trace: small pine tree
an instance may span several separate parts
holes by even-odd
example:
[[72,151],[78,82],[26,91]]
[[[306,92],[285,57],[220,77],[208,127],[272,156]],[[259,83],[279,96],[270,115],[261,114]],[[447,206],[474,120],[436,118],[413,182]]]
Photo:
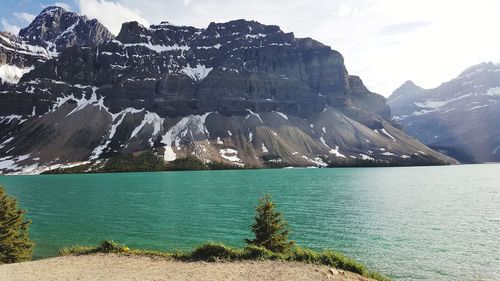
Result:
[[274,252],[281,253],[289,251],[294,244],[294,241],[289,241],[288,238],[290,231],[282,213],[276,210],[276,205],[272,201],[272,197],[267,194],[266,196],[259,199],[259,203],[256,209],[255,221],[252,227],[252,231],[255,235],[255,239],[251,240],[249,239],[245,239],[247,244],[263,247]]
[[4,188],[0,185],[0,264],[8,263],[12,263],[31,260],[33,253],[33,249],[34,243],[29,240],[28,229],[31,221],[24,219],[25,210],[18,210],[16,199],[8,196]]

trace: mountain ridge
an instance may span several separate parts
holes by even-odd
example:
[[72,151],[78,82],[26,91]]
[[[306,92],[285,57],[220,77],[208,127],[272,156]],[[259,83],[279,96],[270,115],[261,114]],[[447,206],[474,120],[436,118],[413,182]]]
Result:
[[167,23],[145,27],[135,22],[124,23],[118,36],[96,46],[70,46],[24,75],[17,84],[5,86],[0,96],[0,131],[6,137],[0,138],[0,149],[6,156],[0,159],[0,171],[35,173],[60,165],[103,161],[113,155],[152,151],[166,161],[193,156],[207,163],[215,161],[241,167],[292,166],[312,166],[347,165],[361,161],[372,161],[373,165],[401,162],[412,164],[448,164],[457,162],[430,149],[399,131],[390,120],[391,113],[383,97],[369,91],[358,77],[347,74],[342,54],[311,38],[295,38],[293,33],[284,33],[278,26],[261,24],[255,21],[237,20],[224,23],[211,23],[205,28],[172,25]]
[[411,88],[398,88],[388,99],[388,103],[391,107],[395,120],[403,125],[406,132],[415,137],[424,143],[464,162],[481,162],[500,161],[499,149],[500,143],[500,128],[495,122],[500,116],[497,112],[500,108],[500,64],[485,62],[468,68],[460,73],[457,77],[433,89]]

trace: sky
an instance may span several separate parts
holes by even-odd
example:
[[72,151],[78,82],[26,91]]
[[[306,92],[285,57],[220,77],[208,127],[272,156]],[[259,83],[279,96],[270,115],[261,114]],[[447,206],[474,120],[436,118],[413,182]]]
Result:
[[342,53],[349,73],[360,76],[369,89],[387,97],[408,79],[425,88],[432,88],[455,77],[466,68],[484,62],[500,62],[500,37],[497,30],[500,25],[500,1],[496,0],[294,0],[144,0],[62,0],[58,1],[40,0],[0,0],[0,30],[14,32],[27,25],[47,5],[57,5],[99,20],[114,34],[118,33],[122,22],[137,21],[145,25],[168,21],[175,24],[205,27],[211,22],[223,22],[236,19],[256,20],[264,24],[279,25],[284,32],[294,32],[296,37],[311,37]]

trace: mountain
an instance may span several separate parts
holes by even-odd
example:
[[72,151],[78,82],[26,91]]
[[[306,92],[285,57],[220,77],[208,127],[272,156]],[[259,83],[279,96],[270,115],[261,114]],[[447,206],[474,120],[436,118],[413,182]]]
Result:
[[19,36],[4,32],[0,32],[0,84],[7,83],[13,84],[17,83],[24,74],[32,70],[35,66],[39,66],[51,58],[57,57],[60,52],[66,48],[74,46],[86,47],[98,45],[114,38],[114,37],[104,26],[94,19],[90,20],[86,17],[73,12],[69,12],[60,7],[47,7],[38,15],[28,27],[20,30]]
[[441,85],[434,89],[426,90],[419,87],[411,82],[407,82],[395,91],[388,99],[395,120],[403,125],[406,132],[428,145],[463,162],[483,162],[500,161],[500,109],[500,64],[495,64],[490,62],[477,65],[467,69],[454,79]]
[[220,163],[236,167],[332,166],[343,165],[408,165],[449,164],[457,161],[432,150],[401,132],[390,119],[392,114],[383,97],[369,91],[358,77],[349,75],[344,65],[342,54],[311,38],[297,38],[291,33],[285,33],[278,26],[266,25],[253,21],[237,20],[224,23],[212,23],[206,28],[173,25],[167,22],[146,27],[134,22],[124,23],[117,37],[94,46],[72,46],[22,76],[18,84],[7,86],[0,95],[0,151],[4,157],[0,158],[0,171],[34,173],[60,166],[103,163],[115,156],[152,152],[167,161],[193,156],[206,163]]
[[33,21],[29,26],[20,30],[19,36],[25,40],[30,44],[44,47],[51,52],[59,52],[66,48],[74,46],[95,46],[114,38],[114,36],[100,23],[95,19],[89,19],[85,16],[80,15],[76,13],[67,11],[64,8],[51,6],[44,9]]

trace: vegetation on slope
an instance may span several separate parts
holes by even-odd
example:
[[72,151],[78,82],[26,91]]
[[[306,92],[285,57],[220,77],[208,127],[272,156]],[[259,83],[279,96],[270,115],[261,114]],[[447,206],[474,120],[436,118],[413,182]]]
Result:
[[167,162],[150,151],[136,154],[119,154],[103,160],[99,162],[68,168],[64,168],[56,169],[44,172],[43,174],[63,174],[86,173],[100,173],[123,172],[144,172],[167,171],[205,170],[241,169],[240,167],[220,162],[205,163],[193,156],[189,156],[184,158],[179,158],[171,162]]
[[[153,151],[145,151],[140,153],[128,154],[108,154],[109,158],[98,160],[92,163],[82,165],[69,168],[61,168],[43,172],[42,174],[66,174],[89,173],[133,172],[177,171],[216,170],[245,169],[255,169],[260,167],[248,166],[242,167],[225,162],[205,162],[194,156],[183,157],[170,162],[166,162]],[[446,165],[447,163],[428,155],[412,155],[407,158],[393,159],[376,159],[372,160],[352,159],[348,161],[333,162],[326,157],[322,157],[323,161],[327,164],[329,168],[342,167],[384,167],[413,166]],[[283,161],[279,156],[264,154],[262,158],[265,168],[281,168],[290,167],[289,163]]]
[[63,256],[70,255],[83,255],[101,253],[109,253],[146,256],[170,258],[181,261],[205,261],[209,262],[226,261],[235,261],[256,260],[261,261],[268,260],[294,262],[302,262],[306,263],[330,266],[335,268],[352,272],[381,281],[389,281],[392,280],[378,273],[367,270],[364,265],[337,252],[329,250],[318,252],[308,249],[296,246],[284,253],[277,253],[262,247],[251,245],[241,248],[236,248],[225,245],[221,243],[207,242],[197,247],[191,251],[176,251],[170,252],[135,249],[130,249],[124,245],[111,241],[103,241],[99,246],[78,246],[61,249],[59,253]]
[[399,167],[422,166],[449,165],[447,163],[431,156],[412,155],[408,158],[394,159],[378,159],[372,160],[364,159],[353,159],[349,162],[341,162],[337,163],[331,162],[327,162],[329,168],[348,167]]

